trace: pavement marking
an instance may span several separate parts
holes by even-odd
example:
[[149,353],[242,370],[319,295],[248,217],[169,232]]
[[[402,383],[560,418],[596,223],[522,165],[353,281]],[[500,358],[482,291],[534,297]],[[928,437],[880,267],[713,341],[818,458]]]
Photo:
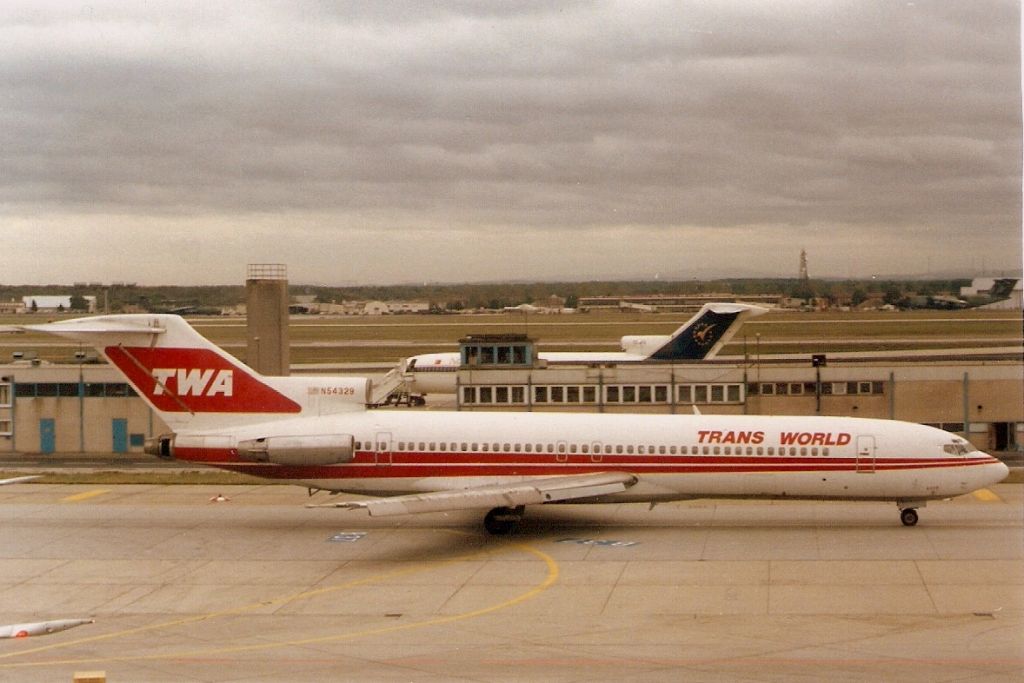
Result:
[[979,501],[988,502],[1002,502],[1002,498],[997,494],[989,489],[985,488],[972,492],[972,496]]
[[111,491],[108,489],[98,489],[95,490],[84,492],[66,497],[61,499],[61,502],[78,502],[103,495]]
[[549,555],[526,544],[513,543],[500,549],[488,549],[446,560],[429,562],[352,581],[284,596],[268,601],[262,601],[236,608],[177,619],[156,624],[8,653],[0,655],[1,660],[83,644],[233,615],[272,605],[281,606],[288,603],[350,588],[379,582],[388,579],[438,568],[491,555],[517,550],[536,556],[546,564],[547,572],[543,581],[513,598],[482,608],[452,615],[446,615],[410,623],[376,627],[358,631],[286,641],[272,642],[146,655],[99,657],[75,659],[0,663],[0,669],[41,666],[93,664],[126,661],[159,660],[186,658],[191,659],[207,656],[358,639],[364,637],[445,624],[473,618],[508,608],[535,597],[556,583],[560,572],[558,563]]

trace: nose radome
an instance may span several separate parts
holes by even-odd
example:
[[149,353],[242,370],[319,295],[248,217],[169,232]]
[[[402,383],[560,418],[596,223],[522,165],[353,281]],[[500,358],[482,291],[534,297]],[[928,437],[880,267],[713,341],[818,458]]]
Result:
[[987,466],[987,468],[991,473],[992,478],[991,479],[990,484],[998,483],[1004,480],[1009,474],[1009,467],[1003,462],[997,459],[993,458],[994,462]]

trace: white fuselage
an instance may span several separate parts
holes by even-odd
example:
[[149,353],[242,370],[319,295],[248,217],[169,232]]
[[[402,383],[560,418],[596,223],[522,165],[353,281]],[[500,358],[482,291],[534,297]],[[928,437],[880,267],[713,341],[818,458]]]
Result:
[[[405,366],[405,380],[410,392],[418,394],[455,394],[457,383],[456,378],[461,362],[460,354],[455,352],[436,353],[424,354],[408,359]],[[539,352],[538,359],[545,362],[582,364],[637,363],[647,360],[647,356],[626,352]]]
[[[200,434],[178,433],[175,456],[179,458],[328,490],[377,495],[391,495],[514,482],[548,476],[616,471],[635,474],[639,482],[624,492],[586,502],[662,501],[704,497],[841,499],[919,501],[955,496],[995,483],[1007,475],[1007,466],[952,434],[916,424],[863,418],[601,414],[420,412],[372,410],[254,424]],[[353,461],[334,465],[283,465],[241,461],[230,444],[249,439],[320,434],[351,434],[356,445]]]

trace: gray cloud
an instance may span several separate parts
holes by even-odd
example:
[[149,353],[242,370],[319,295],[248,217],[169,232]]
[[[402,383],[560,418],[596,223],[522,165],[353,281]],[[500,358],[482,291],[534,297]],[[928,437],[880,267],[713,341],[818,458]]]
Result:
[[[1013,2],[735,2],[727,3],[396,3],[130,4],[6,3],[0,11],[0,215],[11,226],[45,226],[58,231],[89,224],[93,236],[132,243],[131,235],[179,233],[214,248],[220,241],[240,247],[239,263],[298,238],[376,258],[375,245],[421,244],[421,249],[355,274],[355,279],[462,279],[429,245],[524,229],[524,241],[572,250],[619,234],[634,247],[589,252],[603,273],[524,254],[512,265],[484,249],[473,252],[481,277],[626,276],[671,264],[670,244],[708,243],[702,268],[791,273],[795,256],[764,260],[768,245],[815,243],[848,274],[878,271],[909,234],[926,241],[929,262],[961,263],[967,239],[991,267],[1019,268],[1021,234],[1020,8]],[[15,243],[9,272],[26,280],[39,269],[23,267],[31,248]],[[329,280],[332,265],[308,260],[308,280]],[[110,264],[98,253],[92,265],[99,279]],[[229,264],[221,280],[234,281],[241,265]],[[155,263],[159,277],[188,277]],[[653,255],[639,245],[642,240],[660,245]],[[127,247],[122,259],[147,258]]]

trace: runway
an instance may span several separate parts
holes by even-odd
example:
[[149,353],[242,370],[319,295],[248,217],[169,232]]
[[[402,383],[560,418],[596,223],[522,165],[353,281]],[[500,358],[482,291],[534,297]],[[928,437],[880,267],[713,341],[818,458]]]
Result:
[[698,502],[664,505],[559,506],[530,509],[519,534],[504,539],[485,535],[477,512],[373,519],[360,512],[305,508],[306,490],[283,486],[222,487],[126,485],[105,487],[22,484],[0,488],[0,623],[93,616],[97,623],[48,636],[0,641],[0,681],[69,681],[75,671],[105,670],[110,681],[316,681],[320,680],[775,681],[790,680],[1015,681],[1024,676],[1024,486],[1008,483],[922,509],[919,527],[901,527],[895,506],[875,503]]

